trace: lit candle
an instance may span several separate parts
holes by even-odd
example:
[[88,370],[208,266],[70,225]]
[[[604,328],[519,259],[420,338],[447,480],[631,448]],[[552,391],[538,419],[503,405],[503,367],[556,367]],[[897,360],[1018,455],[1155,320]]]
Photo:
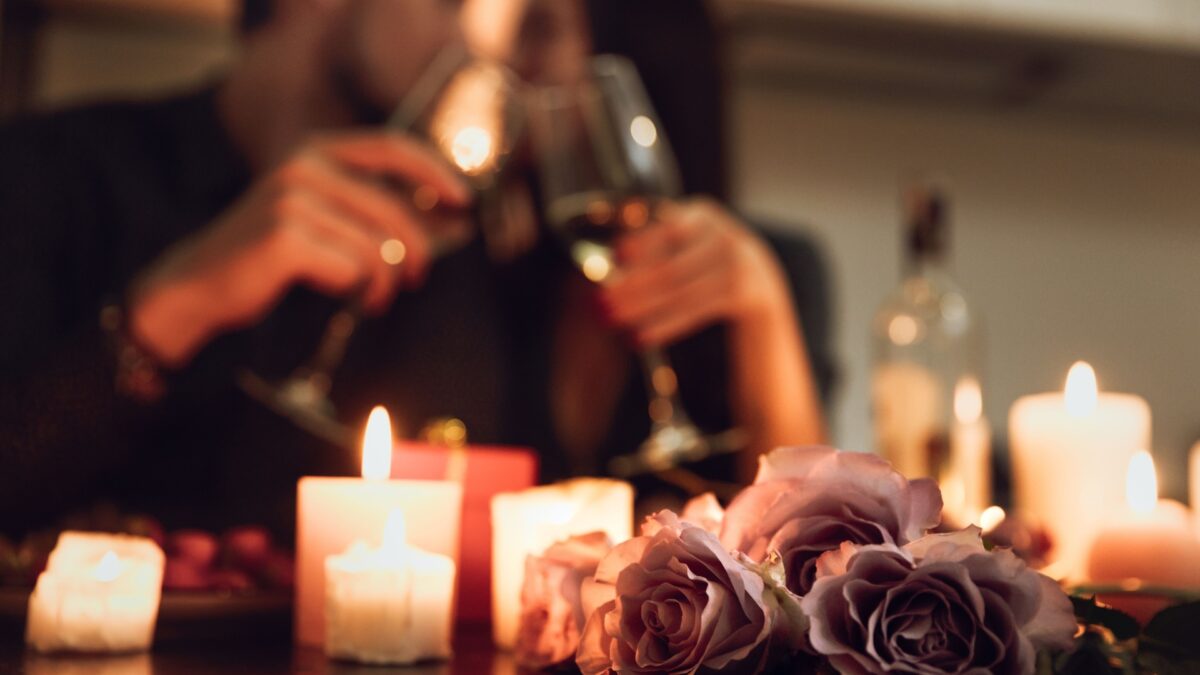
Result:
[[407,544],[403,511],[393,510],[388,517],[380,547],[374,550],[361,541],[354,544],[343,554],[328,557],[325,564],[326,586],[325,618],[326,628],[325,651],[331,657],[375,664],[409,664],[420,660],[449,658],[455,577],[455,564],[449,557],[426,552]]
[[991,501],[991,428],[983,414],[982,395],[978,380],[972,377],[964,377],[956,384],[953,404],[955,420],[950,431],[950,456],[939,478],[944,504],[944,514],[949,521],[959,526],[970,525]]
[[[1190,513],[1178,500],[1158,499],[1157,482],[1153,460],[1148,452],[1140,451],[1130,460],[1126,482],[1126,510],[1098,534],[1090,552],[1087,574],[1092,582],[1119,582],[1133,592],[1143,585],[1189,590],[1200,588],[1200,539],[1193,529]],[[1168,603],[1166,599],[1141,596],[1111,596],[1103,599],[1144,621]]]
[[416,547],[457,560],[462,488],[459,483],[450,481],[406,481],[389,479],[393,440],[388,415],[382,407],[371,412],[363,442],[362,478],[340,477],[306,477],[299,480],[297,514],[297,557],[295,635],[299,645],[320,646],[324,644],[325,561],[331,555],[344,551],[355,541],[375,541],[384,530],[388,514],[398,508],[407,518],[410,539]]
[[1121,487],[1128,461],[1138,449],[1150,447],[1150,410],[1144,399],[1131,394],[1099,393],[1094,372],[1088,364],[1079,361],[1070,369],[1064,393],[1048,393],[1022,397],[1012,407],[1009,419],[1016,503],[1021,512],[1036,519],[1049,530],[1053,543],[1054,572],[1075,579],[1083,574],[1088,549],[1097,532],[1121,502]]
[[62,533],[29,599],[26,642],[37,651],[129,652],[147,650],[151,644],[160,600],[164,561],[163,552],[151,539],[140,537],[67,531]]
[[492,587],[494,640],[500,648],[511,649],[515,644],[520,613],[520,595],[524,580],[525,561],[528,555],[539,555],[552,544],[570,536],[599,531],[605,532],[614,543],[626,541],[632,536],[633,516],[633,487],[624,481],[582,478],[547,486],[537,487],[519,492],[498,494],[492,498]]

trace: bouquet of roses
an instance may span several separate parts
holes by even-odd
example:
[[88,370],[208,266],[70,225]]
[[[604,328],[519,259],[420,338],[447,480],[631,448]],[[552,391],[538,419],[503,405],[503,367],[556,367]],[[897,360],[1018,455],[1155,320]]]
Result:
[[1055,582],[1029,568],[1007,549],[985,550],[977,527],[946,534],[927,534],[940,520],[941,496],[932,480],[909,481],[876,456],[815,447],[779,449],[761,458],[757,479],[723,510],[711,495],[692,501],[680,516],[665,510],[647,519],[640,536],[612,547],[599,534],[563,543],[528,561],[518,658],[525,666],[548,667],[574,662],[583,673],[759,673],[779,668],[791,672],[1034,673],[1040,651],[1068,650],[1078,627],[1071,601]]

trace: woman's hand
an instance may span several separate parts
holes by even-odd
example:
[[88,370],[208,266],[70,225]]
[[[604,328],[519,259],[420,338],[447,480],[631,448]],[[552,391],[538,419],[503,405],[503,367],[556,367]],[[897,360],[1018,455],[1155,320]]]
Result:
[[622,236],[617,245],[617,271],[600,290],[600,302],[610,322],[631,332],[639,346],[669,345],[715,322],[751,320],[780,310],[787,311],[788,296],[781,268],[765,243],[718,203],[701,197],[677,202],[662,202],[656,210],[654,222]]
[[130,330],[138,342],[169,366],[182,366],[217,332],[258,322],[291,287],[302,283],[335,297],[361,291],[367,311],[382,311],[400,288],[420,286],[431,262],[433,245],[421,217],[399,196],[372,179],[386,176],[431,192],[440,203],[463,207],[471,200],[468,188],[436,155],[413,140],[380,131],[337,135],[308,143],[283,164],[257,182],[214,223],[170,249],[141,276],[129,293]]

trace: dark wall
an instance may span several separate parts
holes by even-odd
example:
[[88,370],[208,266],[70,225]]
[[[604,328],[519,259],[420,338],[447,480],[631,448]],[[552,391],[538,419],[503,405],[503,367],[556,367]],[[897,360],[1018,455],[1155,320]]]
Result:
[[728,196],[726,168],[726,134],[721,41],[716,27],[702,0],[588,0],[597,52],[621,54],[631,58],[639,68],[668,137],[678,155],[686,192],[708,194],[724,199]]

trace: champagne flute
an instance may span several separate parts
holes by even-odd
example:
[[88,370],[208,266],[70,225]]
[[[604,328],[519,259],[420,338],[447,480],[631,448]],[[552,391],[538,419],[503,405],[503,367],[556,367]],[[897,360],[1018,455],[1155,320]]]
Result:
[[[500,64],[471,57],[461,45],[451,44],[441,50],[394,111],[386,125],[388,129],[425,138],[460,173],[476,193],[473,218],[488,239],[503,239],[504,220],[495,216],[499,197],[498,178],[524,123],[524,111],[520,103],[520,85],[514,74]],[[335,371],[342,362],[348,345],[362,318],[361,293],[356,293],[353,300],[331,317],[312,357],[281,381],[271,382],[249,370],[241,372],[237,383],[246,393],[315,435],[338,444],[353,444],[354,439],[336,419],[334,407],[329,397]],[[407,197],[417,211],[424,213],[436,258],[459,249],[470,241],[475,231],[465,225],[469,215],[440,207],[436,193],[427,186],[387,185]],[[392,239],[380,253],[403,265],[403,246]]]
[[[600,284],[616,272],[613,245],[621,234],[650,224],[657,201],[681,195],[679,168],[634,66],[626,58],[604,55],[593,58],[590,79],[578,85],[548,88],[538,92],[531,106],[531,131],[539,162],[545,214],[548,224],[585,277]],[[646,348],[639,353],[650,400],[651,432],[636,454],[617,457],[610,464],[610,471],[621,476],[669,470],[684,462],[700,460],[719,449],[693,424],[680,401],[676,373],[661,348]]]

